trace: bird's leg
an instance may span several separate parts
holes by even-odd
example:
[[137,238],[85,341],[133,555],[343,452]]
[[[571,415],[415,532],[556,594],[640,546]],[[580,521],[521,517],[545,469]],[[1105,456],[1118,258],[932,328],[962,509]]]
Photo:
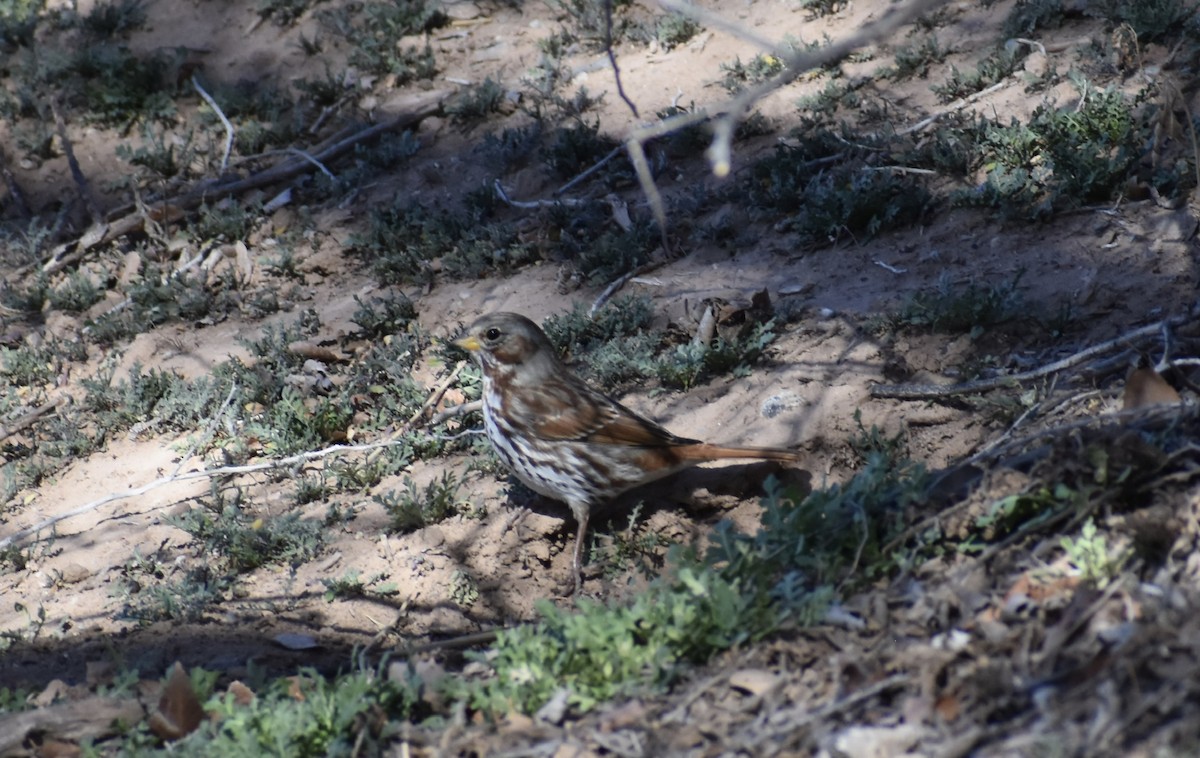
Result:
[[582,564],[586,532],[589,519],[589,515],[587,509],[581,509],[575,514],[578,522],[578,526],[572,564],[574,583],[574,589],[572,594],[578,593],[582,585]]

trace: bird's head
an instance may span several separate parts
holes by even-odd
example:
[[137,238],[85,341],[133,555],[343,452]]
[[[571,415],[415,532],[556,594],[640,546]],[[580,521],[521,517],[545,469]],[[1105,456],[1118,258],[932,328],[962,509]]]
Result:
[[542,330],[533,321],[519,314],[507,312],[499,312],[482,316],[470,325],[463,336],[455,340],[453,344],[471,353],[481,365],[486,374],[492,372],[508,373],[521,367],[526,371],[543,364],[548,368],[553,367],[557,362],[555,350]]

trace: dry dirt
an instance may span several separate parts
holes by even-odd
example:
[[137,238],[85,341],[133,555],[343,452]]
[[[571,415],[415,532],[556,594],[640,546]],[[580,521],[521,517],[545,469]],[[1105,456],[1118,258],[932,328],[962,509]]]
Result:
[[[743,378],[722,378],[688,392],[633,392],[621,400],[683,434],[723,443],[796,446],[810,452],[812,486],[842,482],[855,471],[848,440],[862,423],[905,434],[913,457],[938,470],[963,459],[1006,431],[969,404],[875,399],[868,391],[901,359],[909,381],[946,383],[965,354],[980,349],[968,337],[915,333],[880,341],[861,328],[865,320],[946,279],[959,284],[1002,282],[1023,271],[1030,303],[1070,301],[1082,324],[1059,349],[1025,353],[1016,338],[986,347],[1013,368],[1037,366],[1180,311],[1196,297],[1196,220],[1190,211],[1137,202],[1067,214],[1037,226],[1002,221],[982,211],[942,209],[924,226],[810,253],[768,223],[739,220],[754,231],[752,245],[692,248],[623,289],[651,297],[658,321],[692,329],[705,301],[744,303],[763,288],[802,316],[781,328],[768,360]],[[250,663],[283,673],[307,665],[330,671],[345,665],[355,645],[401,646],[533,619],[535,599],[556,597],[568,572],[572,525],[556,505],[510,501],[503,481],[474,472],[462,497],[487,510],[484,519],[457,517],[407,536],[386,535],[384,510],[365,495],[344,500],[359,516],[333,535],[321,557],[296,569],[257,570],[201,623],[141,625],[118,617],[120,568],[139,556],[155,556],[172,574],[196,558],[189,535],[163,522],[210,493],[206,479],[178,483],[91,509],[34,538],[30,565],[0,574],[0,632],[28,635],[31,613],[46,613],[37,637],[0,653],[0,684],[40,688],[53,679],[82,680],[87,662],[112,659],[156,676],[176,660],[237,675]],[[981,565],[927,567],[852,609],[869,621],[862,628],[832,624],[787,634],[755,648],[731,652],[661,699],[639,700],[566,728],[522,722],[469,729],[448,744],[465,755],[569,744],[589,754],[763,754],[789,728],[818,735],[793,749],[835,748],[853,756],[968,751],[981,744],[1019,755],[1026,748],[968,714],[1001,678],[985,644],[948,694],[933,662],[967,658],[976,648],[957,640],[964,623],[1002,605],[1026,570],[1056,560],[1053,554],[1011,562],[997,578]],[[467,133],[444,118],[426,118],[417,129],[423,149],[409,165],[337,208],[316,208],[319,244],[299,262],[306,279],[294,301],[321,314],[323,339],[338,340],[353,331],[354,298],[382,292],[360,261],[344,255],[344,243],[372,206],[404,193],[425,201],[447,200],[492,179],[470,152],[484,131],[522,122],[520,113]],[[203,49],[207,76],[228,78],[320,76],[322,61],[302,55],[296,39],[317,32],[310,12],[291,28],[257,23],[251,3],[155,0],[147,29],[131,37],[136,50],[181,45]],[[138,488],[176,470],[199,470],[202,460],[180,458],[181,438],[148,435],[116,439],[1,507],[0,539],[106,495]],[[534,43],[557,27],[553,12],[533,2],[515,5],[458,3],[451,10],[462,22],[431,37],[440,70],[434,89],[494,77],[513,90],[539,56]],[[624,529],[633,501],[645,500],[647,525],[673,542],[703,545],[706,532],[721,518],[753,529],[763,468],[735,466],[684,474],[613,508],[592,525],[599,534]],[[505,277],[403,288],[416,304],[423,329],[444,337],[483,311],[516,310],[539,320],[597,298],[598,289],[558,290],[559,265],[546,261]],[[677,100],[705,105],[724,102],[717,66],[758,52],[753,44],[718,31],[669,52],[629,44],[618,48],[623,84],[644,117]],[[235,339],[296,318],[295,310],[260,320],[231,318],[215,325],[167,324],[119,346],[118,378],[136,363],[198,377],[230,355],[246,355]],[[885,3],[860,0],[834,16],[813,20],[792,2],[709,3],[740,25],[766,37],[840,38],[881,13]],[[969,68],[1013,5],[952,2],[939,41],[955,50],[946,63]],[[605,96],[598,115],[605,131],[620,137],[638,123],[617,93],[603,53],[573,55],[576,85]],[[1047,99],[1069,107],[1078,94],[1068,83],[1036,95],[1025,94],[1019,78],[971,106],[999,116],[1024,116]],[[885,91],[898,129],[942,109],[920,78],[872,85]],[[64,159],[14,170],[35,209],[75,191]],[[1067,70],[1105,29],[1085,18],[1042,36],[1052,65]],[[123,170],[111,132],[81,128],[72,133],[85,175],[99,177]],[[387,576],[401,591],[391,599],[324,599],[322,580],[350,573]],[[277,482],[261,475],[238,480],[264,516],[290,507]],[[759,109],[787,132],[797,96],[813,86],[802,80],[764,100]],[[502,178],[517,200],[547,199],[555,186],[532,169]],[[716,183],[698,157],[659,178],[667,195],[698,183]],[[415,92],[398,90],[362,98],[363,115],[380,120],[398,112]],[[640,580],[631,574],[587,579],[585,595],[617,600]],[[1106,413],[1118,406],[1119,373],[1101,378],[1085,412]],[[1009,705],[1028,719],[1006,717],[1007,728],[1027,727],[1055,710],[1032,696]],[[472,605],[455,602],[453,575],[461,570],[475,577],[481,594]],[[410,474],[419,484],[467,462],[452,458],[418,465]],[[772,148],[773,136],[738,147],[735,172]],[[88,363],[59,380],[66,394],[105,358],[93,346]],[[281,632],[309,635],[319,648],[291,651],[274,642]],[[42,329],[71,337],[80,321],[52,314]],[[1092,717],[1105,728],[1135,714],[1106,715],[1101,702]],[[865,706],[822,710],[858,692]],[[648,212],[635,188],[624,194],[635,214]],[[765,672],[769,683],[738,684],[745,672]],[[785,411],[767,418],[766,400],[782,398]],[[1068,729],[1063,745],[1096,744]],[[1148,48],[1147,68],[1163,61],[1167,51]],[[885,42],[865,70],[891,59]],[[267,234],[258,234],[254,257],[268,255]],[[307,505],[305,515],[322,516],[329,503]],[[1012,483],[988,482],[996,496],[1007,494]],[[124,198],[100,194],[102,204],[114,208]],[[437,367],[426,367],[430,389],[440,378]],[[374,492],[400,486],[399,477],[383,481]],[[1004,634],[979,623],[972,635]],[[1194,487],[1180,508],[1196,510]],[[659,727],[639,737],[636,724]],[[249,288],[265,279],[256,268]],[[1085,602],[1067,592],[1062,603]]]

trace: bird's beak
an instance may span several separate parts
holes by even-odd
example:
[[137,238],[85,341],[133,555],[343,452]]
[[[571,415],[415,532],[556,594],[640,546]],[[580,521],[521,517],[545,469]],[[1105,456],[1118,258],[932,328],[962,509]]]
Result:
[[472,352],[478,351],[481,347],[479,342],[473,335],[468,335],[455,340],[451,343],[462,349]]

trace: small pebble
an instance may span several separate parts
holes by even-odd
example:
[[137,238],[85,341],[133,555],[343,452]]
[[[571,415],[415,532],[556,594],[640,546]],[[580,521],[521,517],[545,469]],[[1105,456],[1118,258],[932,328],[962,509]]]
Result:
[[770,397],[765,400],[761,407],[761,414],[766,418],[773,418],[786,411],[803,405],[804,401],[803,397],[793,393],[781,393]]

